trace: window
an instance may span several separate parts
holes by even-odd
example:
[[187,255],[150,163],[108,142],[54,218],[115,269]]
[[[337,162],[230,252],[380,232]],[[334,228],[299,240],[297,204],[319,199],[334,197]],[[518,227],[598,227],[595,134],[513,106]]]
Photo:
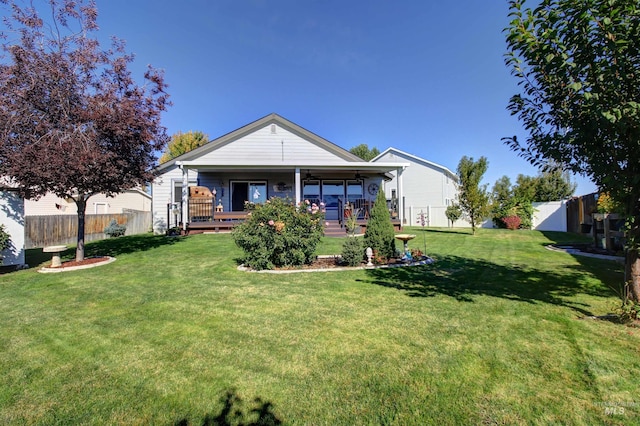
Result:
[[108,212],[108,203],[104,202],[95,202],[94,205],[94,214],[107,214]]
[[[172,196],[172,202],[180,204],[182,201],[182,180],[174,180],[173,183],[173,188],[174,188]],[[197,180],[195,179],[189,179],[188,185],[193,186],[197,185]]]
[[318,202],[320,199],[320,185],[319,181],[304,181],[303,184],[303,200],[308,200],[311,202]]
[[361,181],[347,181],[347,201],[352,203],[356,201],[355,200],[364,198],[363,185]]

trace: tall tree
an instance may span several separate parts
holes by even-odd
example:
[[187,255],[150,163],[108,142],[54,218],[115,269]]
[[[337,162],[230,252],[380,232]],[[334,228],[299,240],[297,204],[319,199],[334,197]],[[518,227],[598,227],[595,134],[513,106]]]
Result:
[[536,190],[535,197],[532,201],[542,202],[563,200],[567,199],[573,195],[576,188],[576,184],[571,182],[569,174],[558,167],[554,167],[554,168],[543,170],[536,180]]
[[505,31],[508,48],[506,63],[519,81],[521,92],[511,98],[507,108],[523,122],[528,135],[523,142],[513,137],[504,139],[510,147],[532,163],[540,165],[549,159],[561,164],[571,170],[589,176],[600,188],[624,206],[627,222],[626,234],[627,246],[625,284],[633,301],[640,301],[640,37],[640,3],[636,0],[542,0],[533,8],[524,8],[525,0],[511,0],[510,5],[511,22]]
[[460,185],[458,195],[458,203],[461,209],[471,224],[473,234],[475,235],[478,224],[486,217],[489,212],[489,196],[487,192],[486,185],[479,185],[488,167],[488,160],[484,157],[480,157],[477,162],[471,158],[464,156],[460,161],[457,169]]
[[169,103],[162,73],[150,67],[144,75],[147,84],[140,86],[136,84],[127,68],[133,57],[124,51],[124,42],[114,39],[111,49],[102,50],[97,39],[90,36],[97,31],[97,10],[94,1],[54,0],[38,3],[47,10],[42,13],[30,2],[25,7],[15,0],[0,0],[7,9],[0,56],[0,174],[12,177],[25,197],[37,198],[48,192],[75,200],[78,213],[78,228],[76,260],[84,260],[84,223],[87,200],[95,193],[114,194],[149,181],[152,177],[150,170],[155,162],[155,152],[163,149],[168,138],[159,118]]
[[495,182],[491,192],[491,199],[492,203],[502,203],[512,198],[513,196],[513,192],[510,178],[505,175],[500,178]]
[[516,183],[513,189],[513,196],[519,199],[523,200],[534,201],[536,196],[537,188],[537,181],[536,177],[519,174],[516,179]]
[[201,146],[209,142],[209,136],[201,131],[189,131],[185,133],[179,132],[173,134],[169,142],[165,151],[161,157],[158,163],[164,163],[183,154]]
[[365,161],[370,161],[381,153],[376,147],[369,148],[367,144],[360,144],[348,150],[353,154],[359,157]]

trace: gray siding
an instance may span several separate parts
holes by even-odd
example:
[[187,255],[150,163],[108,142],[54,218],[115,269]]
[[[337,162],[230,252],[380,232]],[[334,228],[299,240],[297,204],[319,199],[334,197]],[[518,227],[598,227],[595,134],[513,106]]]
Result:
[[270,125],[218,148],[201,156],[198,160],[205,162],[212,162],[219,165],[274,165],[279,163],[288,164],[302,161],[311,164],[317,163],[330,164],[343,164],[345,160],[328,151],[324,148],[293,133],[276,125],[276,132],[272,133]]

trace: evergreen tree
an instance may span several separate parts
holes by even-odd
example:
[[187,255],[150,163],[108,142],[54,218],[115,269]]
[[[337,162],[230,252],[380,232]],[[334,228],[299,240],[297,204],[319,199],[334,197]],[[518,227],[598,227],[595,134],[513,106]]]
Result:
[[387,258],[394,257],[396,253],[395,244],[395,233],[389,211],[386,204],[386,198],[383,189],[379,190],[368,220],[364,238],[366,247],[371,247],[380,256]]

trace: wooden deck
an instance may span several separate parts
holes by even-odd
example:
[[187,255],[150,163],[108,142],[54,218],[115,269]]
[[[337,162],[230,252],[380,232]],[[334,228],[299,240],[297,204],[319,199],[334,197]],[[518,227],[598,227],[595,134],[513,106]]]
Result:
[[[217,213],[215,216],[216,219],[211,221],[195,222],[187,224],[187,234],[210,233],[229,232],[237,225],[243,222],[247,216],[247,212],[230,212],[226,213]],[[325,230],[325,236],[330,237],[342,237],[346,236],[346,229],[336,220],[331,220]],[[359,232],[356,234],[364,234],[366,230],[367,220],[358,220]],[[391,220],[395,231],[398,232],[402,230],[402,225],[399,220]]]
[[213,219],[202,221],[196,221],[188,223],[186,229],[186,234],[192,234],[208,232],[229,232],[237,225],[245,220],[248,216],[248,212],[243,211],[241,212],[218,212],[213,214]]

